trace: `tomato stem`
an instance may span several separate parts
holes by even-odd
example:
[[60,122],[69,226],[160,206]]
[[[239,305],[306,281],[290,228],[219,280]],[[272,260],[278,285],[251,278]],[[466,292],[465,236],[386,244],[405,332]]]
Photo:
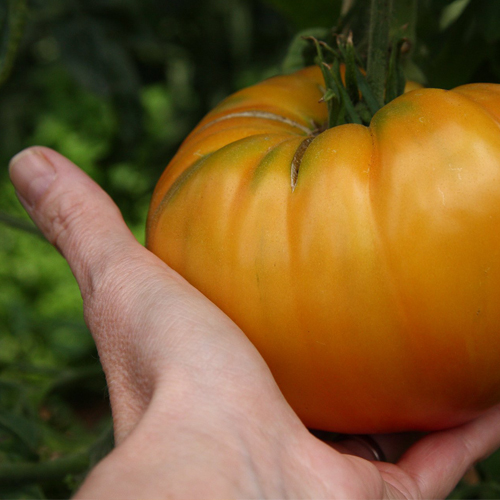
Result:
[[[393,0],[371,0],[371,7],[368,40],[368,52],[365,58],[361,57],[362,51],[357,51],[354,45],[352,33],[345,30],[341,33],[334,34],[335,48],[313,37],[305,37],[314,42],[317,52],[317,59],[325,80],[325,91],[322,99],[328,106],[328,127],[330,128],[346,123],[356,123],[368,125],[376,112],[387,103],[404,92],[405,79],[402,67],[402,54],[408,45],[406,36],[408,25],[398,27],[390,36]],[[414,2],[417,0],[404,0]]]
[[369,38],[367,66],[367,79],[377,103],[381,108],[384,104],[385,99],[386,77],[388,65],[389,35],[391,21],[392,5],[392,0],[371,0],[369,30]]

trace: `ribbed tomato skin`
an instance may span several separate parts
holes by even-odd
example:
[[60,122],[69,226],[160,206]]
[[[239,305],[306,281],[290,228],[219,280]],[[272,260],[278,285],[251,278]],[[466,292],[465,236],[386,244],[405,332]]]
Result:
[[207,115],[186,139],[158,182],[152,199],[147,228],[147,247],[207,296],[241,327],[264,357],[284,395],[308,427],[348,433],[363,433],[442,429],[470,420],[500,399],[500,85],[483,84],[466,85],[453,90],[419,89],[404,94],[379,110],[368,127],[350,124],[323,130],[328,111],[321,101],[323,80],[318,68],[307,68],[294,74],[272,78],[231,95]]

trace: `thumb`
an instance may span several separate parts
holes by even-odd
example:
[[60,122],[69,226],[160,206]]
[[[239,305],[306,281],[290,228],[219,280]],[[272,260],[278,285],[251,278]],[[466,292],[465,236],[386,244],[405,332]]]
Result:
[[109,196],[91,179],[70,161],[54,151],[44,147],[34,147],[23,151],[12,159],[9,167],[10,175],[19,199],[32,219],[44,235],[65,257],[78,283],[83,298],[85,319],[93,335],[107,380],[116,427],[129,427],[138,417],[146,403],[142,394],[148,392],[134,386],[138,378],[147,386],[148,373],[128,380],[134,371],[129,365],[138,358],[136,339],[133,334],[130,317],[140,321],[142,306],[128,291],[131,283],[138,285],[134,287],[136,295],[140,295],[141,267],[130,263],[142,263],[154,257],[137,242],[127,227],[118,209]]
[[[96,263],[110,262],[103,256],[103,252],[109,252],[108,258],[117,253],[116,248],[130,247],[138,244],[128,229],[118,209],[111,199],[93,180],[66,158],[52,150],[44,147],[32,147],[21,152],[11,160],[9,168],[10,177],[20,201],[32,219],[47,239],[51,243],[61,252],[68,262],[76,278],[84,296],[92,287],[93,270]],[[104,247],[102,242],[108,242]]]

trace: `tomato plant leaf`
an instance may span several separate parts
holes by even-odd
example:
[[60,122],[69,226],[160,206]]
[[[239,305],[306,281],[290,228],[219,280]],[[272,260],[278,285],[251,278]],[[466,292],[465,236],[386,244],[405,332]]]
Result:
[[290,44],[282,64],[282,71],[285,73],[291,73],[300,69],[306,66],[314,63],[313,59],[315,54],[314,48],[307,37],[313,37],[319,39],[324,39],[328,34],[327,28],[317,27],[306,29],[301,31],[295,36]]
[[469,4],[471,0],[455,0],[445,7],[442,12],[440,19],[440,28],[443,30],[447,29],[450,25],[454,23],[462,14]]

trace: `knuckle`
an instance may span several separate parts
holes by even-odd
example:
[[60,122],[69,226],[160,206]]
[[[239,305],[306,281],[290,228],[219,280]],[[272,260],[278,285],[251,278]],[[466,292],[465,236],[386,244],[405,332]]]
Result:
[[107,254],[96,259],[92,268],[86,270],[86,286],[82,293],[84,300],[84,313],[88,322],[96,323],[97,329],[112,324],[116,328],[121,328],[130,318],[123,317],[123,311],[127,315],[133,314],[136,293],[141,286],[130,287],[131,282],[138,284],[137,274],[140,274],[141,263],[137,262],[137,258],[124,252]]
[[51,200],[51,205],[48,211],[48,227],[46,233],[48,238],[51,243],[64,253],[67,244],[76,233],[80,232],[85,225],[81,223],[82,217],[93,218],[92,208],[86,200],[79,196],[70,196],[65,193],[60,193],[55,200]]

